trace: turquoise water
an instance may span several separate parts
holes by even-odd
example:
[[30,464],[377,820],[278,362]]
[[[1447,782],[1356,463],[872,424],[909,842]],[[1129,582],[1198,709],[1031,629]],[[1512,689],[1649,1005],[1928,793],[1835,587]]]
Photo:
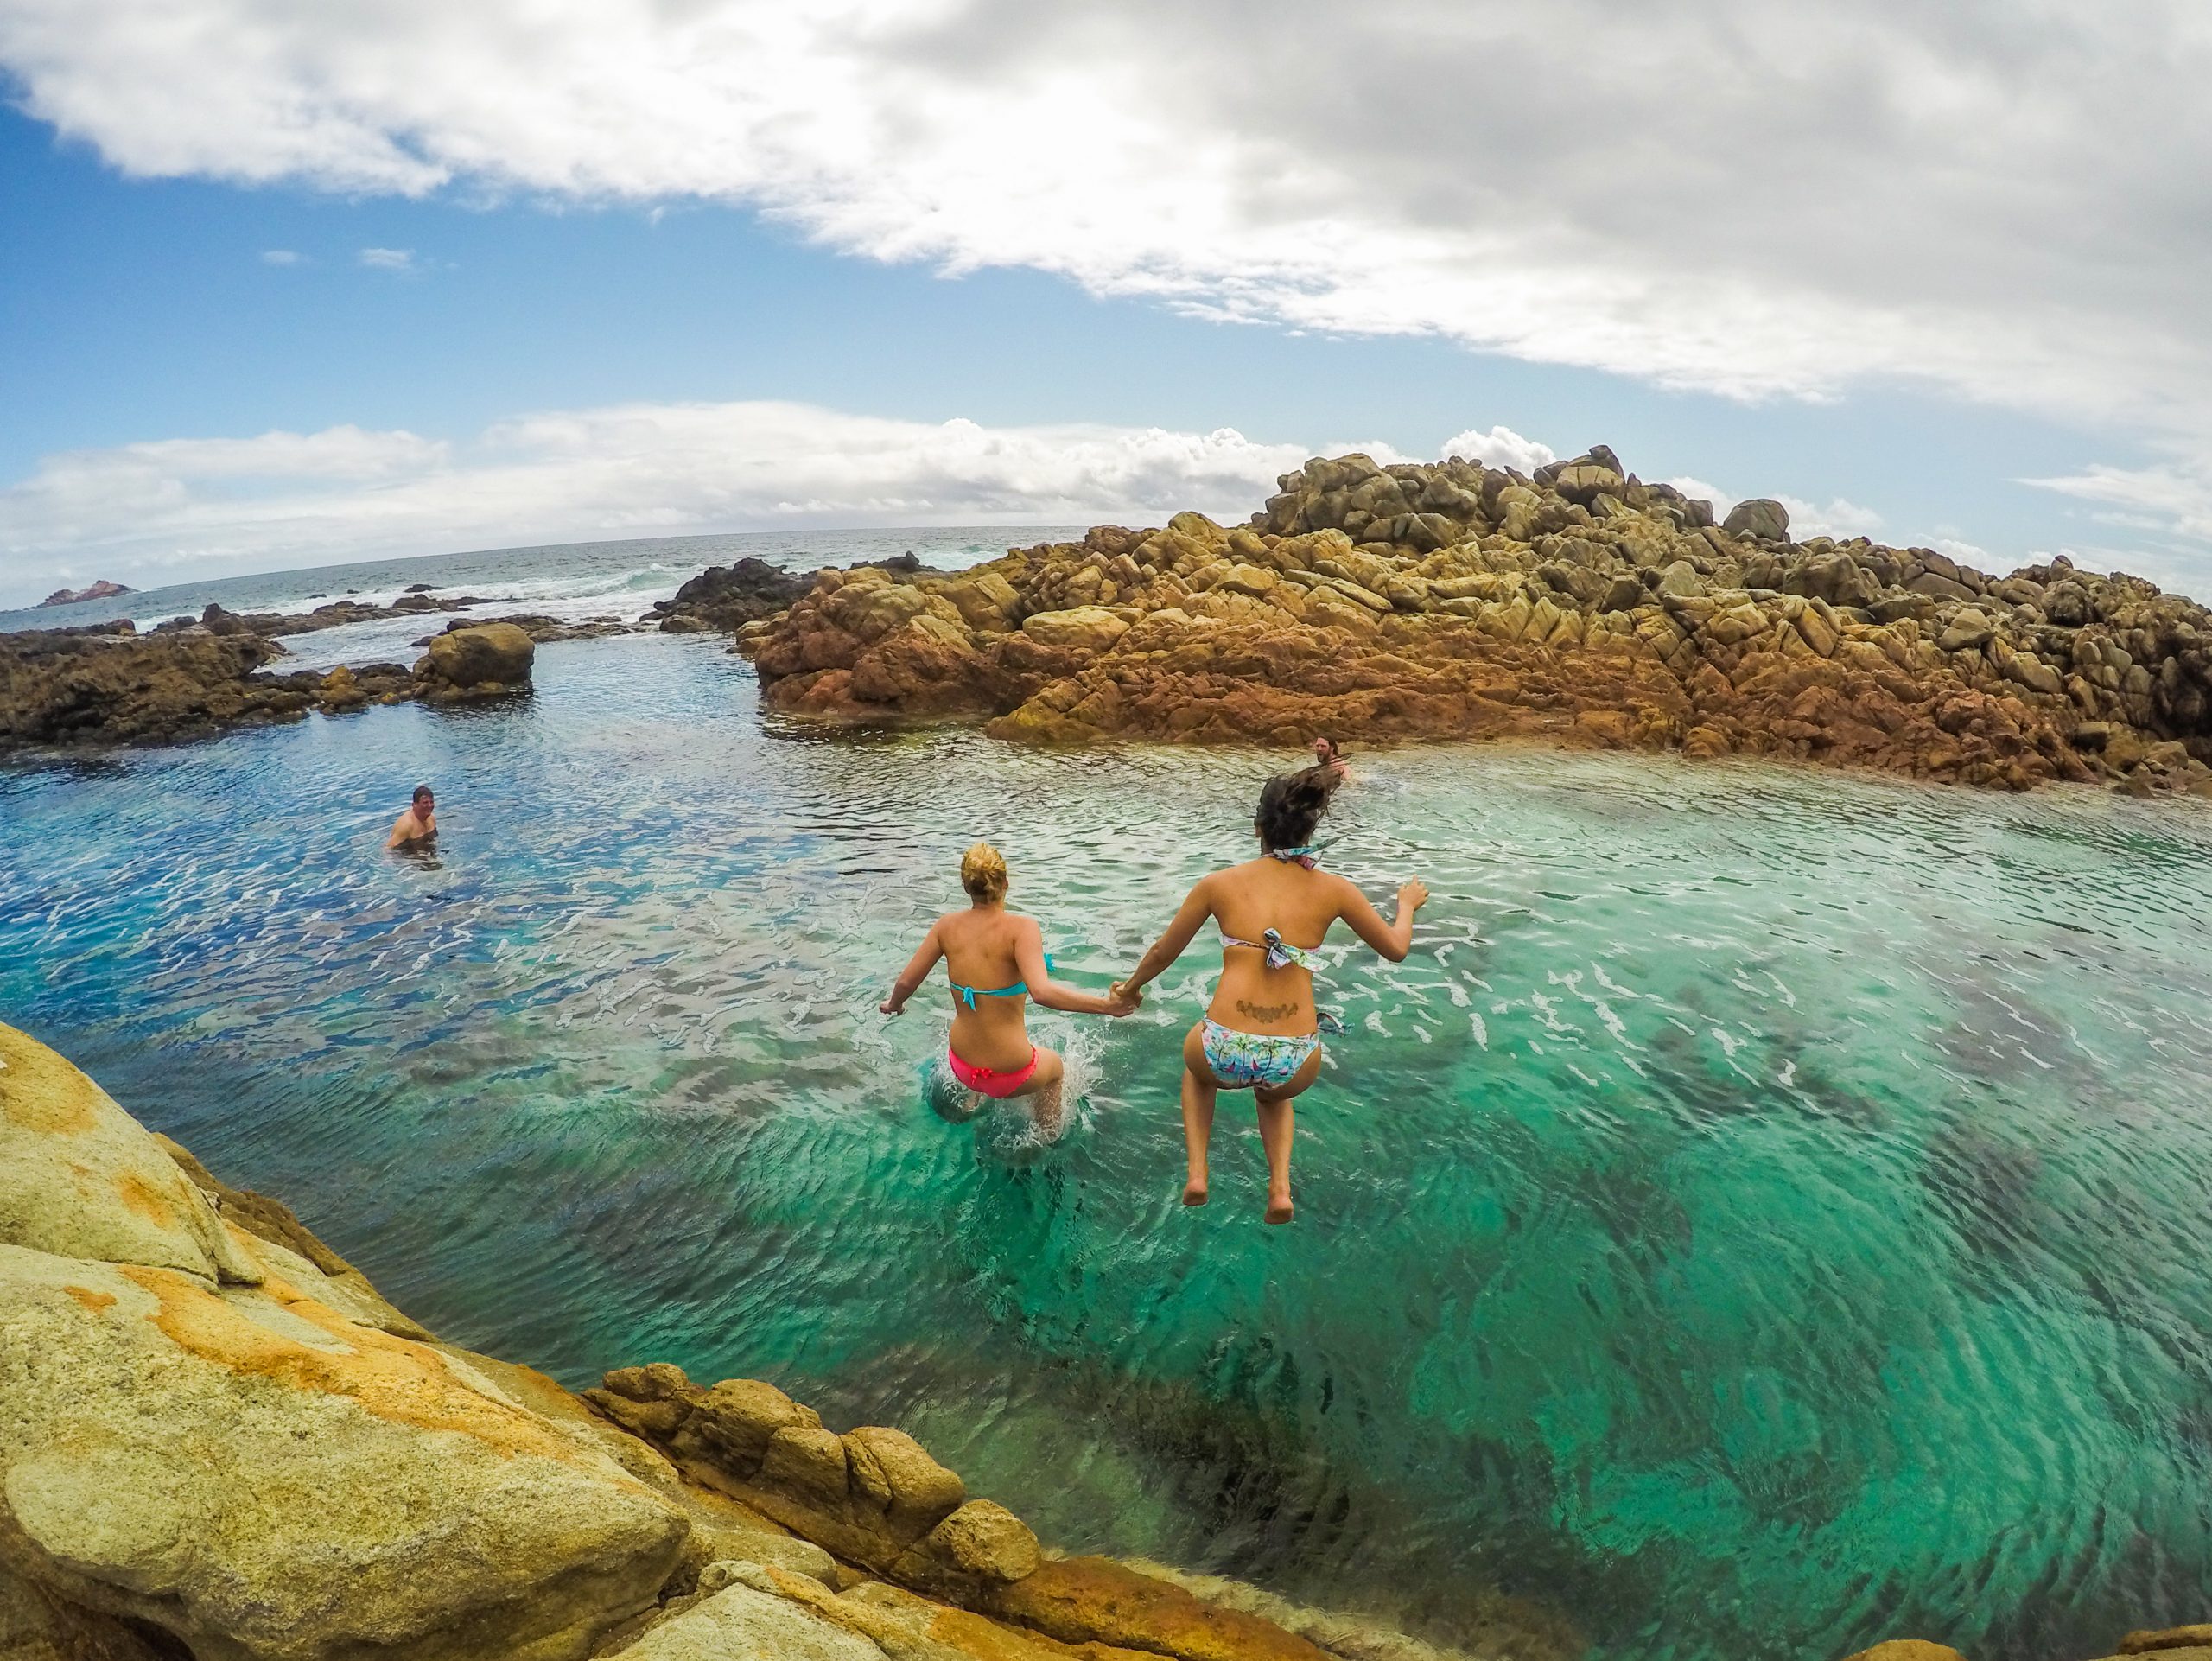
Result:
[[[947,1026],[939,996],[890,1022],[874,1008],[978,833],[999,842],[1064,967],[1094,989],[1135,958],[1192,877],[1238,856],[1263,755],[1143,748],[1036,754],[961,735],[832,739],[762,722],[748,670],[710,641],[649,637],[544,647],[531,701],[451,713],[409,708],[0,776],[0,1006],[233,1181],[282,1194],[409,1311],[454,1338],[585,1383],[608,1365],[670,1359],[702,1377],[767,1375],[840,1421],[898,1422],[1059,1544],[1159,1556],[1452,1637],[1486,1622],[1568,1623],[1595,1657],[1834,1658],[1900,1632],[1952,1640],[1980,1661],[2101,1655],[2126,1627],[2206,1617],[2212,1531],[2212,815],[2083,792],[1999,798],[1767,768],[1475,748],[1370,755],[1328,856],[1377,894],[1417,870],[1438,896],[1403,966],[1344,949],[1330,987],[1351,1028],[1300,1114],[1297,1225],[1263,1231],[1262,1165],[1248,1113],[1224,1111],[1210,1208],[1181,1209],[1175,1048],[1216,960],[1195,949],[1128,1022],[1038,1023],[1075,1043],[1088,1097],[1064,1140],[1040,1146],[1003,1114],[953,1129],[927,1110],[918,1078]],[[418,777],[438,786],[448,847],[435,866],[380,855],[379,836]]]

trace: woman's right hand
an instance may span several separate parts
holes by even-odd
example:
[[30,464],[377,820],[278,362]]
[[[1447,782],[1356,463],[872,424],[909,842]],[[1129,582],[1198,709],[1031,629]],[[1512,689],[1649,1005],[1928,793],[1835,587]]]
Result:
[[1426,886],[1419,878],[1413,878],[1402,884],[1398,895],[1398,903],[1402,913],[1410,912],[1427,903],[1431,895]]

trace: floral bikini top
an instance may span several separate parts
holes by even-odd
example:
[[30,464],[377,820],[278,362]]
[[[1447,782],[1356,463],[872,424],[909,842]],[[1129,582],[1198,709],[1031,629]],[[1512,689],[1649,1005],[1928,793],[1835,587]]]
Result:
[[[1224,946],[1244,946],[1264,951],[1267,968],[1274,970],[1294,965],[1313,972],[1320,967],[1317,951],[1294,945],[1284,941],[1278,930],[1272,927],[1264,930],[1261,941],[1245,940],[1222,934]],[[1267,856],[1287,863],[1294,863],[1311,870],[1318,865],[1318,850],[1310,844],[1287,848],[1267,850]]]

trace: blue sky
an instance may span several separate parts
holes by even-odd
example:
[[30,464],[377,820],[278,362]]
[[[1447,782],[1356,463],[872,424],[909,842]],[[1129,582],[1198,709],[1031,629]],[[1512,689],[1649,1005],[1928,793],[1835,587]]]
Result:
[[[225,104],[148,118],[129,51],[40,31],[38,0],[0,0],[0,61],[13,70],[13,108],[0,117],[0,604],[101,575],[133,582],[456,547],[811,522],[1060,520],[1255,507],[1283,457],[1357,442],[1427,458],[1452,436],[1500,428],[1566,455],[1602,440],[1643,474],[1793,500],[1801,526],[1981,550],[1999,568],[2060,547],[2206,589],[2198,486],[2171,458],[2195,440],[2197,340],[2122,343],[2154,366],[2125,385],[2014,301],[2024,282],[2044,314],[2077,314],[2098,273],[2011,265],[1994,232],[1951,252],[1987,278],[1924,276],[1946,309],[1934,331],[1907,316],[1917,290],[1799,293],[1788,260],[1746,277],[1742,250],[1701,277],[1694,244],[1654,229],[1649,251],[1548,239],[1442,249],[1414,179],[1405,203],[1214,224],[1226,251],[1137,247],[1158,216],[1243,211],[1156,169],[1160,152],[1100,162],[1076,144],[1063,192],[944,117],[941,169],[896,192],[830,178],[819,156],[726,156],[727,182],[646,136],[621,177],[578,179],[559,106],[490,134],[466,89],[435,113],[394,112],[370,138],[274,138]],[[1110,209],[1071,223],[1068,253],[998,206],[1030,191],[1039,224],[1086,188]],[[310,39],[297,76],[324,81],[369,48]],[[1162,446],[1226,429],[1246,442],[1164,462]],[[948,461],[931,432],[955,418],[983,430]],[[218,36],[252,0],[199,0]],[[833,55],[819,39],[782,42],[803,68]],[[1256,295],[1238,276],[1238,239],[1268,277]],[[958,35],[929,41],[968,82]],[[612,119],[650,122],[651,85]],[[1019,461],[975,462],[1004,431]],[[107,36],[150,27],[119,5]],[[1231,115],[1220,143],[1258,141]],[[911,200],[948,175],[944,200]]]

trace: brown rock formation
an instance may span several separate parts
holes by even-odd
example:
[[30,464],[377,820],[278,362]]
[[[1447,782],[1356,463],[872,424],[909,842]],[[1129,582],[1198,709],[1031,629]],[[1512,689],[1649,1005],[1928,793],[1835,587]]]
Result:
[[739,630],[774,710],[849,721],[984,720],[1002,737],[1065,743],[1117,735],[1209,741],[1300,742],[1323,729],[1373,738],[1529,736],[1573,745],[1775,756],[2017,789],[2052,779],[2118,779],[2139,794],[2212,786],[2212,613],[2136,577],[2080,572],[2063,559],[1994,579],[1929,550],[1817,538],[1793,544],[1779,503],[1749,500],[1716,527],[1709,505],[1639,480],[1601,447],[1529,478],[1461,461],[1382,468],[1360,455],[1308,461],[1247,525],[1225,528],[1189,512],[1154,531],[1095,527],[1080,544],[1042,544],[957,574],[823,571],[786,613]]
[[173,741],[209,736],[238,727],[297,720],[312,710],[334,714],[410,699],[441,703],[513,692],[529,685],[533,646],[526,633],[508,624],[465,628],[439,639],[455,642],[426,655],[414,671],[393,663],[279,674],[259,672],[283,654],[282,646],[251,633],[183,632],[137,636],[125,625],[81,631],[32,631],[0,636],[0,750]]
[[505,695],[529,686],[537,646],[527,632],[512,622],[494,622],[461,627],[432,637],[426,654],[416,664],[414,672],[426,702],[451,703]]

